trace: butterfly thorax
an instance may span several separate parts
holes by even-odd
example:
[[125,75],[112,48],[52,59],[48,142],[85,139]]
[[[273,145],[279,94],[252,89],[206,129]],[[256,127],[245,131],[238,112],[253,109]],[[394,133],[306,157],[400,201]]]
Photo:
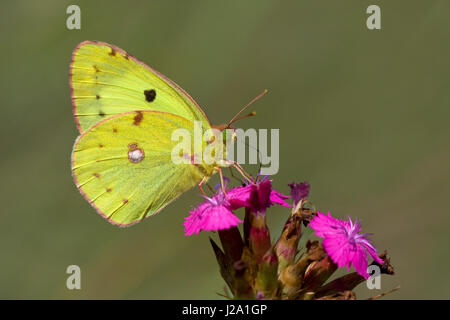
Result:
[[232,161],[227,159],[227,149],[231,143],[235,140],[235,136],[234,129],[228,127],[225,123],[224,125],[212,126],[212,129],[216,129],[215,134],[210,137],[206,142],[203,147],[203,158],[202,164],[203,168],[208,172],[204,172],[209,176],[215,173],[219,167],[230,167],[233,163]]

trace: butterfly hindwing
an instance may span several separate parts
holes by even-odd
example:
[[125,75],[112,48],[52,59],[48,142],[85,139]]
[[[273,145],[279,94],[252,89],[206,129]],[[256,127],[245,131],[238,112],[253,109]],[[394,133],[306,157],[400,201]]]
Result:
[[199,183],[204,176],[212,174],[203,166],[190,164],[175,164],[171,158],[171,152],[178,141],[172,141],[171,136],[174,129],[183,128],[193,134],[193,122],[176,115],[162,112],[144,111],[137,111],[114,116],[97,123],[79,137],[75,143],[72,155],[72,171],[76,184],[80,191],[97,211],[114,224],[123,225],[130,225],[158,212],[182,193]]
[[200,120],[208,128],[209,123],[204,113],[190,96],[172,81],[119,48],[103,42],[87,41],[80,43],[73,52],[70,70],[70,82],[72,93],[72,99],[74,115],[81,134],[96,123],[113,115],[136,110],[151,110],[172,113],[191,121]]

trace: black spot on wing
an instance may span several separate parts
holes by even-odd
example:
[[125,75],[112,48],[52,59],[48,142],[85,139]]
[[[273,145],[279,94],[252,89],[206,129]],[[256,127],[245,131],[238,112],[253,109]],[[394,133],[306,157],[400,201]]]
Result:
[[155,100],[156,96],[156,91],[153,89],[149,89],[151,90],[145,90],[144,92],[145,98],[147,102],[151,102]]

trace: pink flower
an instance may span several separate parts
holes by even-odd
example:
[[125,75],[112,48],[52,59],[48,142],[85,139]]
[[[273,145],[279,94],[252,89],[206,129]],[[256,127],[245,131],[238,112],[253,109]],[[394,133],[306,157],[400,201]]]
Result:
[[220,188],[212,198],[206,197],[206,201],[201,204],[195,209],[191,211],[189,216],[185,218],[184,227],[185,225],[185,235],[198,234],[201,230],[212,231],[227,229],[236,226],[243,221],[234,215],[233,211],[242,207],[248,207],[254,212],[265,212],[266,208],[274,204],[278,204],[289,207],[290,205],[283,200],[290,198],[272,189],[271,182],[267,180],[254,185],[250,185],[242,187],[237,187],[226,191],[227,197]]
[[191,211],[189,216],[185,218],[185,234],[186,236],[194,234],[198,234],[201,230],[209,230],[207,231],[227,229],[237,225],[242,222],[239,218],[235,216],[231,209],[234,208],[231,203],[231,199],[228,192],[228,200],[225,196],[222,190],[219,190],[217,194],[211,198],[205,197],[206,201],[201,204],[195,209]]
[[256,184],[251,184],[243,187],[235,188],[228,193],[233,198],[232,202],[234,206],[239,205],[239,207],[246,207],[250,208],[252,212],[264,213],[267,208],[275,204],[281,205],[287,207],[291,206],[283,200],[290,198],[272,189],[271,180],[264,179]]
[[377,262],[381,264],[383,261],[378,256],[376,248],[370,243],[366,233],[361,233],[361,226],[355,218],[355,223],[350,219],[347,221],[334,218],[328,212],[328,216],[318,211],[318,215],[310,222],[309,226],[316,231],[318,237],[324,238],[323,245],[326,251],[333,261],[340,267],[346,266],[348,271],[352,265],[360,275],[367,279],[369,275],[367,272],[367,253]]
[[304,200],[308,197],[310,190],[310,185],[306,182],[303,182],[299,183],[292,183],[288,185],[291,189],[291,197],[293,202],[294,208],[300,200]]

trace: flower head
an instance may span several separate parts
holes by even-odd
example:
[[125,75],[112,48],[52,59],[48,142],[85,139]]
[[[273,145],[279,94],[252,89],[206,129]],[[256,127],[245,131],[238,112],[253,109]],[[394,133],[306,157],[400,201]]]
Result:
[[197,234],[202,230],[210,230],[208,231],[227,229],[237,225],[242,222],[239,218],[235,216],[232,210],[234,208],[231,202],[231,199],[226,197],[222,190],[219,190],[217,194],[211,198],[205,196],[206,200],[195,209],[191,211],[189,216],[185,218],[185,235]]
[[289,197],[278,192],[272,188],[271,181],[266,179],[264,179],[255,184],[250,184],[246,186],[232,189],[229,194],[233,200],[232,199],[233,206],[245,207],[249,208],[253,212],[264,213],[267,208],[275,204],[278,204],[287,207],[291,206],[284,200],[289,198]]
[[289,184],[289,185],[291,189],[291,197],[295,208],[296,204],[302,200],[306,199],[308,196],[310,191],[310,187],[309,183],[305,182],[300,182],[302,183],[293,183]]
[[361,233],[361,226],[355,219],[354,223],[351,219],[347,221],[334,218],[328,212],[328,216],[318,211],[318,215],[310,222],[309,226],[316,231],[316,235],[323,238],[323,246],[328,254],[335,263],[340,267],[346,266],[349,271],[351,264],[360,275],[367,279],[369,275],[367,272],[367,252],[377,263],[384,263],[378,256],[376,248],[369,241],[367,233]]

